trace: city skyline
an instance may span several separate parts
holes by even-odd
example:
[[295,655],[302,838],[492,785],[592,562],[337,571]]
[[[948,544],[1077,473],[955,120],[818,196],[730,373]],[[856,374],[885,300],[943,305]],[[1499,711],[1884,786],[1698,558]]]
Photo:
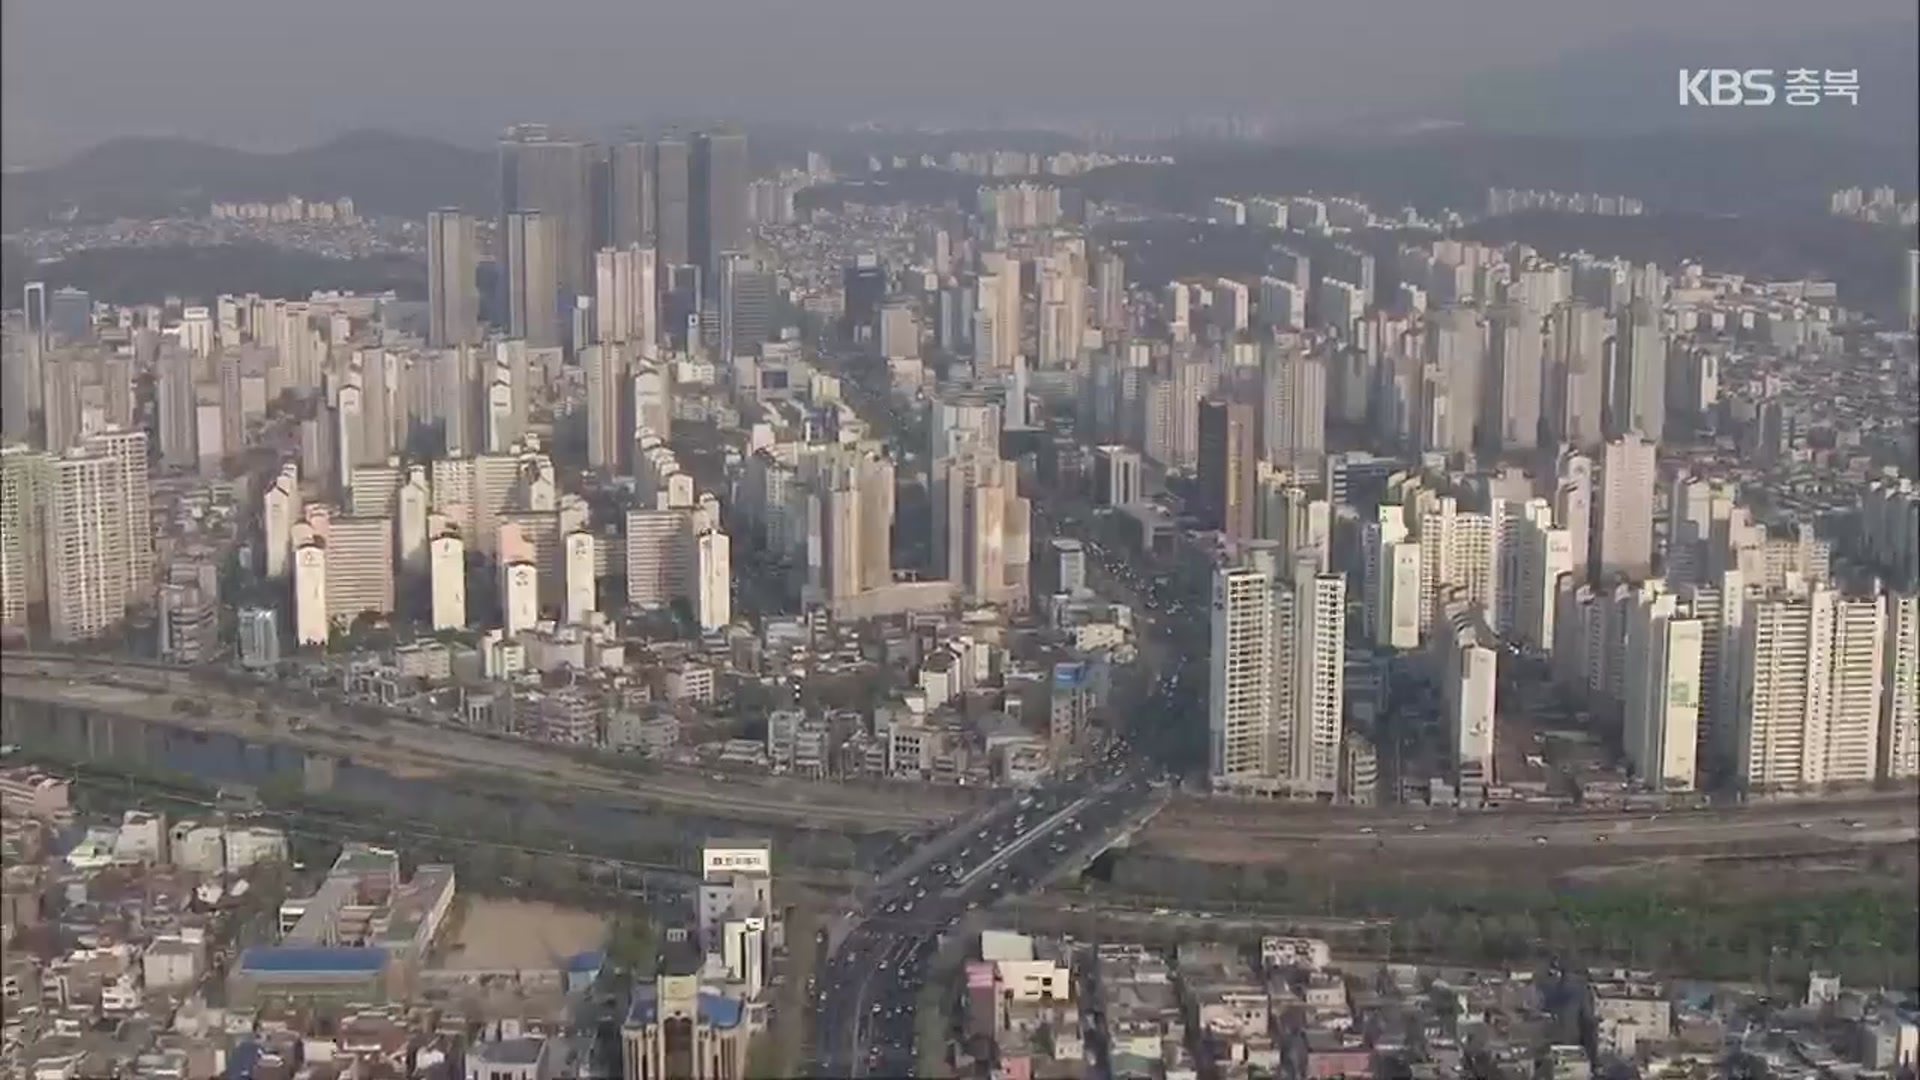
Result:
[[[1067,2],[1018,11],[1025,35],[988,37],[992,12],[845,0],[788,11],[761,11],[748,0],[717,4],[655,3],[643,11],[589,0],[572,0],[534,22],[508,8],[446,17],[430,3],[376,11],[383,31],[357,43],[366,71],[343,81],[334,63],[300,45],[308,24],[228,0],[194,0],[165,9],[117,4],[116,25],[143,47],[118,56],[117,36],[92,33],[100,6],[9,8],[4,85],[6,162],[47,162],[119,135],[168,134],[260,149],[291,149],[352,129],[387,127],[479,145],[504,126],[534,117],[606,135],[627,124],[700,116],[763,122],[856,123],[934,117],[949,125],[1117,124],[1149,115],[1162,125],[1199,116],[1259,118],[1278,132],[1322,132],[1370,118],[1448,119],[1446,100],[1471,101],[1474,73],[1517,73],[1616,42],[1626,51],[1688,40],[1738,52],[1742,42],[1808,41],[1887,23],[1912,26],[1916,13],[1900,0],[1865,0],[1838,8],[1700,0],[1676,7],[1640,0],[1603,9],[1478,0],[1396,10],[1400,31],[1376,41],[1379,67],[1359,81],[1323,42],[1367,39],[1375,13],[1322,0],[1280,8],[1244,0],[1215,0],[1181,9],[1088,10]],[[515,63],[524,39],[571,29],[568,74],[542,93],[519,80],[477,76]],[[222,77],[253,86],[245,96],[224,95],[174,64],[154,65],[150,58],[219,45],[229,33]],[[76,54],[92,59],[97,82],[84,100],[50,94]],[[456,41],[445,53],[464,58],[450,71],[423,71],[435,54],[415,47],[427,36]],[[1882,80],[1902,79],[1912,60],[1880,51],[1869,60],[1869,70],[1893,62]],[[918,55],[911,41],[945,40],[944,60]],[[1165,47],[1180,40],[1206,40],[1190,62]],[[685,44],[728,39],[735,47],[711,53]],[[1086,46],[1061,53],[1045,43],[1070,37]],[[864,77],[854,82],[837,74],[856,57]],[[335,18],[376,10],[357,0]],[[1867,42],[1899,40],[1881,32]]]

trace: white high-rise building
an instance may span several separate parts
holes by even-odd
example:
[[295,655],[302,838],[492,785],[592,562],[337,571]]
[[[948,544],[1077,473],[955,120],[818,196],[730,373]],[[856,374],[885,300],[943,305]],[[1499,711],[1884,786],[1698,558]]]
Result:
[[435,631],[464,629],[469,623],[466,593],[465,544],[457,534],[444,533],[429,542],[429,570],[431,582],[432,626]]
[[671,374],[666,368],[650,364],[641,364],[632,376],[633,410],[633,437],[636,441],[650,432],[664,442],[670,442],[672,438],[672,402],[673,398]]
[[539,618],[538,568],[532,561],[513,561],[502,566],[500,572],[504,633],[510,637],[532,630]]
[[396,552],[402,573],[416,577],[428,571],[430,556],[428,544],[428,519],[433,504],[425,465],[410,465],[394,499],[396,535]]
[[1730,740],[1735,779],[1750,791],[1787,790],[1871,782],[1877,775],[1887,611],[1885,596],[1849,597],[1824,587],[1795,593],[1750,594],[1746,600],[1734,678],[1736,727]]
[[1262,780],[1269,775],[1268,746],[1274,717],[1273,583],[1267,570],[1251,567],[1218,567],[1213,574],[1209,696],[1210,774],[1216,786],[1230,786]]
[[653,248],[636,244],[625,248],[605,248],[595,255],[596,289],[594,303],[597,342],[604,344],[618,343],[631,346],[643,356],[651,353],[657,340],[656,283],[656,256]]
[[129,599],[130,552],[126,551],[123,519],[127,503],[126,480],[121,460],[98,449],[82,446],[54,461],[46,527],[49,621],[55,642],[81,642],[105,634],[123,620]]
[[1891,780],[1909,780],[1920,776],[1920,594],[1905,592],[1888,596],[1886,627],[1887,631],[1882,660],[1884,671],[1880,741],[1880,771],[1883,778]]
[[596,537],[584,528],[567,534],[563,542],[565,596],[564,615],[568,624],[584,624],[597,609],[597,583],[595,575]]
[[1698,783],[1698,739],[1705,624],[1683,613],[1674,594],[1666,591],[1663,582],[1653,581],[1638,589],[1630,602],[1625,657],[1624,742],[1626,753],[1638,782],[1653,790],[1692,790]]
[[696,618],[702,630],[708,632],[723,629],[732,622],[731,591],[730,539],[727,533],[714,529],[701,534],[696,540],[697,570],[697,587],[694,606]]
[[1304,471],[1319,470],[1326,451],[1327,365],[1323,357],[1291,347],[1269,346],[1263,358],[1263,459],[1281,468]]
[[325,646],[329,640],[331,627],[327,599],[327,550],[323,543],[309,542],[299,546],[293,554],[293,595],[295,640],[297,646]]
[[25,629],[29,622],[29,608],[47,602],[47,514],[55,477],[55,457],[20,444],[0,448],[0,625]]
[[1375,643],[1396,649],[1409,650],[1419,647],[1421,633],[1420,548],[1418,543],[1403,538],[1383,544],[1381,558],[1381,590]]
[[1275,666],[1290,665],[1291,693],[1277,702],[1281,710],[1275,733],[1285,739],[1287,788],[1335,798],[1339,795],[1341,751],[1344,739],[1344,693],[1346,586],[1344,574],[1308,572],[1311,561],[1296,566],[1296,575],[1275,620],[1281,659]]
[[1488,784],[1495,781],[1498,643],[1479,607],[1469,604],[1457,603],[1448,606],[1442,632],[1445,642],[1443,682],[1452,762],[1460,774],[1475,773]]
[[1653,518],[1657,474],[1655,445],[1635,432],[1607,442],[1602,464],[1599,496],[1598,571],[1602,578],[1615,574],[1635,581],[1644,580],[1651,573],[1653,556]]
[[1593,529],[1593,465],[1591,459],[1577,451],[1565,449],[1556,459],[1553,501],[1553,514],[1556,525],[1568,532],[1575,582],[1583,582],[1587,579],[1590,557],[1590,542]]
[[1266,329],[1298,333],[1306,328],[1305,310],[1306,306],[1304,291],[1290,281],[1270,276],[1261,277],[1258,304],[1258,315],[1261,326]]

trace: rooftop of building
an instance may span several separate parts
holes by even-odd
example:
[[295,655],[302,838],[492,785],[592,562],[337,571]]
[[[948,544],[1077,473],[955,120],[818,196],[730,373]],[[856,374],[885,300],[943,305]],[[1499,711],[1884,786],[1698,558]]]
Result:
[[261,946],[243,950],[240,959],[240,970],[251,973],[328,974],[348,973],[371,974],[384,970],[388,959],[387,950],[376,948],[325,946]]

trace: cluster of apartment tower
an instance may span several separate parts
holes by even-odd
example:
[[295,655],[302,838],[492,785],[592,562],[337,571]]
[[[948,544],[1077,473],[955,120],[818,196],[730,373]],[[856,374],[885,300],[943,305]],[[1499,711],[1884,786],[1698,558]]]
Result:
[[[1920,646],[1911,572],[1850,589],[1832,580],[1827,547],[1807,526],[1784,538],[1753,522],[1730,484],[1660,467],[1660,441],[1700,420],[1717,395],[1717,344],[1677,322],[1668,300],[1678,286],[1657,269],[1590,260],[1562,266],[1447,241],[1401,252],[1399,297],[1372,297],[1372,256],[1343,248],[1310,279],[1304,258],[1283,254],[1251,305],[1245,283],[1175,281],[1159,309],[1173,348],[1140,342],[1096,358],[1083,386],[1083,412],[1097,434],[1195,482],[1186,509],[1220,542],[1212,590],[1211,771],[1217,786],[1341,798],[1348,640],[1412,664],[1437,688],[1454,776],[1495,781],[1502,658],[1514,652],[1550,657],[1554,674],[1597,712],[1620,718],[1633,777],[1653,789],[1802,789],[1920,775]],[[1363,497],[1336,490],[1325,435],[1329,421],[1362,430],[1418,467],[1371,459],[1396,471]],[[1179,346],[1198,332],[1218,343],[1211,350]],[[1911,544],[1868,568],[1911,560]],[[1108,472],[1131,451],[1103,447]],[[1502,459],[1528,461],[1526,470],[1487,465]],[[1667,507],[1664,547],[1655,519]]]

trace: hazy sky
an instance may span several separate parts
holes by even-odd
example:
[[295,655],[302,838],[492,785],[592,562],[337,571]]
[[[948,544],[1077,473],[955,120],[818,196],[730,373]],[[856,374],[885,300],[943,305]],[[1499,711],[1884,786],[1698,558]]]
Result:
[[375,126],[474,141],[513,121],[539,119],[594,128],[665,116],[842,121],[922,115],[940,122],[1073,114],[1164,118],[1187,113],[1256,112],[1309,124],[1414,102],[1449,91],[1474,71],[1534,66],[1563,53],[1627,35],[1724,40],[1784,36],[1868,21],[1915,21],[1917,0],[1081,0],[328,0],[4,0],[4,141],[9,162],[61,154],[122,134],[175,134],[258,148],[305,145],[346,129]]

